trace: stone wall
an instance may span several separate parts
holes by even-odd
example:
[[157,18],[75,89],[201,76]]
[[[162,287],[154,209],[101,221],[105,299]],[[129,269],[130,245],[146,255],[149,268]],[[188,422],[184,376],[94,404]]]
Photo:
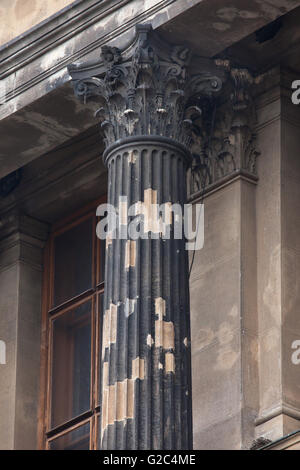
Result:
[[266,90],[257,99],[257,138],[260,155],[257,160],[258,184],[234,178],[216,190],[208,192],[204,197],[205,217],[204,247],[196,255],[190,282],[192,347],[194,449],[231,449],[250,448],[255,439],[263,438],[273,441],[299,429],[300,406],[299,397],[299,366],[292,361],[292,343],[300,339],[299,312],[300,305],[299,292],[300,263],[299,258],[299,174],[299,108],[291,103],[289,87],[293,77],[281,70],[274,69],[265,83]]

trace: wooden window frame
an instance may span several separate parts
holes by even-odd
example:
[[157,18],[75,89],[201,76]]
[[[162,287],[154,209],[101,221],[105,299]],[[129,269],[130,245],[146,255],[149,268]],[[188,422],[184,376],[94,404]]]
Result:
[[[77,211],[57,223],[53,224],[51,232],[44,251],[44,262],[42,304],[41,347],[40,386],[38,424],[38,449],[48,451],[50,442],[85,423],[90,422],[90,450],[96,449],[98,436],[97,426],[101,406],[99,402],[100,392],[99,360],[101,352],[100,329],[101,323],[100,298],[104,291],[104,280],[100,280],[101,258],[101,251],[100,244],[106,241],[96,238],[96,225],[98,221],[96,215],[96,210],[99,204],[106,202],[106,198],[102,197]],[[58,317],[82,304],[91,299],[91,367],[90,410],[52,429],[50,425],[51,417],[51,373],[52,369],[51,352],[51,334],[53,319]],[[92,287],[87,290],[57,306],[53,306],[54,270],[54,243],[55,237],[78,225],[90,217],[94,220],[92,227],[93,232],[92,239],[93,246],[92,257]]]

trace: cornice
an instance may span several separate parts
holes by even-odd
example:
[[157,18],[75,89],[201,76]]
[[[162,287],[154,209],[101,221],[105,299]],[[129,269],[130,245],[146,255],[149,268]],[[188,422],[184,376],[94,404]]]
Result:
[[10,242],[6,241],[13,235],[18,234],[22,234],[28,238],[38,240],[43,243],[47,240],[49,228],[48,224],[22,213],[17,209],[15,209],[1,216],[0,221],[0,235],[1,247],[3,247],[4,241],[9,244]]
[[266,410],[259,416],[256,418],[255,423],[256,426],[263,424],[272,419],[283,414],[290,417],[295,419],[298,420],[300,419],[300,413],[299,409],[292,405],[284,403],[281,404],[272,409]]
[[188,199],[189,203],[196,203],[201,201],[209,196],[214,193],[221,190],[237,181],[242,180],[251,184],[257,185],[259,179],[257,175],[253,175],[253,174],[243,169],[239,169],[224,177],[218,180],[214,183],[207,186],[204,190],[191,194]]
[[115,10],[130,2],[130,0],[102,0],[101,2],[93,0],[78,0],[71,4],[9,42],[0,47],[0,56],[1,78],[5,78],[9,74],[14,72],[54,47],[56,47],[63,41],[65,41],[101,19]]
[[[132,0],[104,0],[100,1],[90,0],[78,0],[20,36],[0,47],[0,78],[4,79],[14,74],[19,70],[43,56],[48,52],[83,32],[98,22],[103,20],[111,14],[132,2]],[[176,0],[161,0],[147,9],[123,22],[112,30],[100,36],[95,35],[96,39],[78,49],[73,53],[63,57],[47,70],[43,70],[17,86],[7,90],[5,96],[0,97],[0,103],[7,102],[36,85],[66,68],[68,64],[76,62],[88,55],[105,44],[114,40],[128,31],[138,23],[144,23],[148,17],[178,1]],[[70,78],[65,73],[63,82],[67,82]]]

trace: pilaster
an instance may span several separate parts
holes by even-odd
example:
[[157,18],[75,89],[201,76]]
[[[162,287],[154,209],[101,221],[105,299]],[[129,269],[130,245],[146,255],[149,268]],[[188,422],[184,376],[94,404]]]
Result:
[[0,335],[6,346],[6,363],[0,366],[0,440],[2,449],[36,449],[39,378],[41,299],[43,256],[43,247],[47,238],[48,226],[17,211],[1,217],[0,264],[0,286],[1,291],[0,308]]

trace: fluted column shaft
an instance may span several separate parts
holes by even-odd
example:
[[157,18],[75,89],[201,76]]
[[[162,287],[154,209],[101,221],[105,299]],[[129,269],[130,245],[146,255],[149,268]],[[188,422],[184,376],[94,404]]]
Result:
[[156,204],[178,204],[183,208],[186,198],[186,154],[181,146],[163,139],[150,139],[125,142],[107,154],[108,172],[108,202],[116,208],[122,226],[128,222],[124,200],[129,206],[136,204],[137,210],[144,214],[145,232],[147,238],[112,239],[108,237],[106,243],[106,264],[105,311],[103,321],[102,363],[102,398],[101,449],[191,449],[190,343],[188,269],[188,261],[184,238],[174,239],[174,216],[170,221],[170,239],[164,239],[151,205]]

